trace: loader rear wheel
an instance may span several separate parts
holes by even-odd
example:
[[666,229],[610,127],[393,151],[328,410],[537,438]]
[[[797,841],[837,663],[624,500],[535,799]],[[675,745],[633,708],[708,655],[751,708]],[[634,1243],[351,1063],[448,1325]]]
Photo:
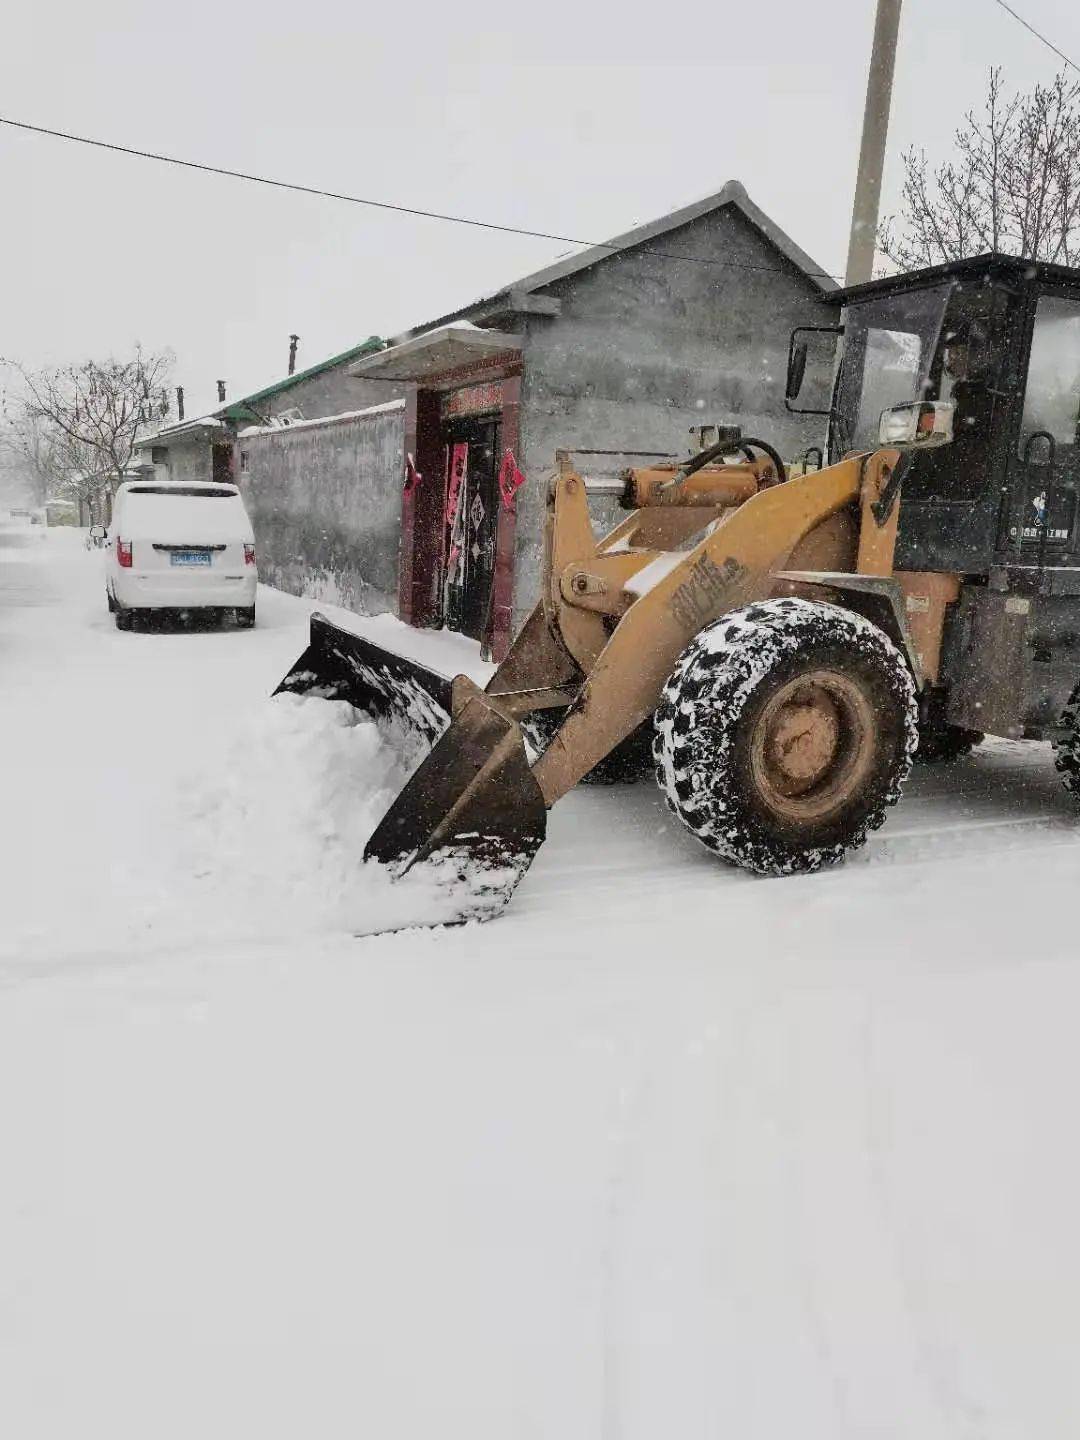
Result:
[[703,631],[686,650],[667,685],[657,714],[654,747],[658,781],[674,814],[710,849],[743,868],[770,875],[813,871],[838,861],[884,822],[887,807],[897,802],[918,741],[918,714],[913,680],[903,657],[885,634],[861,617],[835,606],[791,597],[761,602],[733,612]]
[[1053,742],[1056,769],[1061,775],[1064,786],[1071,794],[1080,800],[1080,686],[1076,687],[1062,715],[1057,736]]

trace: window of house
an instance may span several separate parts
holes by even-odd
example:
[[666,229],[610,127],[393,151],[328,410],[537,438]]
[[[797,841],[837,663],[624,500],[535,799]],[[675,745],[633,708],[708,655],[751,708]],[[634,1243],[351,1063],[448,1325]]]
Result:
[[1080,411],[1080,301],[1059,296],[1043,295],[1038,301],[1029,362],[1020,443],[1021,454],[1031,435],[1036,432],[1050,433],[1057,445],[1071,446],[1076,443]]
[[151,446],[151,460],[154,465],[163,465],[168,463],[168,447],[164,446]]

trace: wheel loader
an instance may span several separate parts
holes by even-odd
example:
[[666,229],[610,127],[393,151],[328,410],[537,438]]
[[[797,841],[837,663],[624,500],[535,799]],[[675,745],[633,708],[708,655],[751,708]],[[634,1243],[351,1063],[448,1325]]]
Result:
[[[624,519],[598,540],[587,503],[596,452],[559,452],[548,496],[541,598],[484,690],[462,675],[451,681],[313,615],[309,647],[279,689],[344,698],[377,719],[408,723],[433,746],[370,838],[364,854],[404,875],[420,865],[462,887],[461,919],[499,913],[544,840],[547,811],[578,782],[618,764],[650,763],[673,813],[721,859],[763,874],[805,873],[836,862],[882,824],[915,758],[954,758],[986,735],[1052,741],[1066,786],[1080,794],[1080,538],[1077,533],[1080,408],[1080,271],[991,254],[841,291],[842,325],[793,332],[785,400],[793,413],[821,415],[829,450],[790,470],[771,444],[731,429],[695,456],[629,468],[621,476]],[[830,404],[817,410],[799,405],[809,347],[837,346]]]

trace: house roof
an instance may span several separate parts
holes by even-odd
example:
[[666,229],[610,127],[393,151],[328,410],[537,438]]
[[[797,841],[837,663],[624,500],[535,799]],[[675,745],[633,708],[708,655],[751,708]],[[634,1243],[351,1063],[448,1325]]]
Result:
[[414,335],[464,319],[485,323],[502,324],[516,309],[542,308],[527,303],[527,297],[533,297],[550,285],[585,270],[610,257],[663,237],[711,213],[730,207],[734,208],[760,232],[785,259],[826,293],[838,289],[837,280],[819,265],[778,225],[753,202],[741,182],[731,179],[718,192],[660,218],[555,262],[468,305],[407,332],[392,342],[396,344]]
[[211,413],[216,417],[237,421],[251,418],[250,407],[288,390],[292,387],[369,353],[382,350],[386,343],[380,337],[373,335],[358,345],[276,382],[260,390],[220,407]]
[[199,438],[204,434],[211,436],[220,430],[222,422],[213,416],[209,415],[185,420],[172,425],[163,427],[137,438],[133,446],[134,451],[144,449],[174,441]]
[[271,397],[288,391],[291,387],[366,355],[385,349],[386,342],[373,334],[356,346],[295,373],[258,391],[222,406],[206,415],[186,420],[161,429],[137,441],[135,448],[142,448],[151,444],[166,444],[174,440],[197,437],[202,430],[211,431],[226,421],[242,422],[249,419],[261,423],[263,418],[254,407]]

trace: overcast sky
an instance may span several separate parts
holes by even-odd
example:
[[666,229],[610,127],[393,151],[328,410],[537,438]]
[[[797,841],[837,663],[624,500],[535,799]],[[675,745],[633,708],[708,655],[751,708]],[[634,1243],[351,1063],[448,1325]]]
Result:
[[[733,176],[827,271],[843,271],[874,0],[740,0],[484,5],[307,0],[303,3],[146,5],[129,0],[38,0],[7,6],[0,58],[0,113],[39,124],[344,192],[597,240],[711,193]],[[127,351],[133,342],[173,349],[191,413],[212,406],[219,376],[236,397],[284,374],[290,330],[301,334],[300,364],[311,364],[374,333],[392,336],[552,260],[565,246],[374,211],[112,155],[0,127],[2,230],[0,353],[35,364]],[[885,187],[895,205],[900,151],[913,142],[943,151],[964,108],[980,102],[988,67],[1001,63],[1011,84],[1025,86],[1055,74],[1056,59],[990,0],[905,0]],[[1080,10],[1056,0],[1016,0],[1015,7],[1080,62]]]

